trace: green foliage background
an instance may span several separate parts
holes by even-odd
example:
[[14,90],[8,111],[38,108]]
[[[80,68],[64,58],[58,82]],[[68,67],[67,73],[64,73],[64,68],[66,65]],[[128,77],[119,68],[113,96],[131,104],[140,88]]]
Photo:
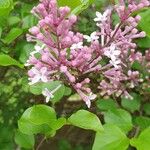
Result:
[[[150,89],[147,89],[147,93],[145,93],[145,99],[136,93],[132,93],[134,98],[132,101],[124,99],[122,99],[118,102],[112,99],[105,100],[101,99],[97,100],[94,107],[89,110],[82,110],[87,108],[80,102],[72,100],[78,100],[78,97],[74,95],[70,97],[71,91],[68,87],[62,86],[56,97],[52,102],[51,107],[43,105],[44,99],[41,95],[42,87],[47,86],[51,89],[60,83],[55,82],[51,85],[36,85],[32,87],[28,87],[27,70],[23,65],[26,61],[31,51],[33,50],[34,44],[28,43],[25,38],[29,28],[35,25],[37,21],[30,13],[31,8],[37,4],[38,0],[0,0],[0,150],[12,150],[21,147],[21,149],[32,149],[38,145],[42,139],[52,140],[52,143],[45,142],[44,146],[40,149],[49,149],[54,146],[53,150],[86,150],[90,149],[97,150],[123,150],[127,149],[131,150],[135,148],[138,150],[149,150],[150,144],[150,102],[149,104]],[[111,5],[113,1],[93,0],[75,0],[72,2],[69,0],[59,0],[59,5],[69,5],[72,9],[72,13],[80,14],[78,23],[73,29],[77,31],[79,30],[85,34],[89,34],[96,29],[93,19],[95,15],[95,10],[102,11],[105,6]],[[147,33],[147,37],[136,41],[141,51],[143,51],[150,47],[150,21],[149,17],[150,13],[150,9],[146,9],[138,13],[142,16],[142,20],[139,25],[139,29],[143,30]],[[117,19],[114,15],[114,23],[118,22]],[[64,125],[67,125],[60,130],[62,131],[57,131]],[[138,69],[140,64],[135,64]],[[69,96],[70,101],[65,101]],[[94,142],[94,135],[96,132],[96,137]],[[89,130],[85,132],[83,129]],[[59,133],[57,137],[56,131]]]

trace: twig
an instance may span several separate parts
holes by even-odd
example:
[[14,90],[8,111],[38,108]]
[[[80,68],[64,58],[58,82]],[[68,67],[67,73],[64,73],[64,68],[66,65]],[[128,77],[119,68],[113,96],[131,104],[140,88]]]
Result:
[[40,150],[39,149],[42,145],[45,140],[45,137],[43,138],[42,139],[38,145],[36,149],[36,150]]

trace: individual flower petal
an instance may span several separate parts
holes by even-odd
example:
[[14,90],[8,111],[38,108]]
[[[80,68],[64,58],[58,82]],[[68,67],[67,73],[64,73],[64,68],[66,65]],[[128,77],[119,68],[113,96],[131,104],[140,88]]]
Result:
[[93,20],[96,22],[105,22],[107,19],[107,15],[108,17],[109,10],[106,10],[103,14],[99,12],[96,12],[96,18]]
[[46,87],[42,92],[42,93],[46,98],[46,103],[48,103],[50,99],[54,98],[54,96],[52,92],[50,92]]
[[46,103],[48,103],[50,99],[54,98],[54,95],[53,94],[63,85],[59,84],[61,85],[58,85],[55,89],[51,91],[46,88],[42,91],[42,93],[46,98]]
[[90,36],[86,35],[84,35],[84,39],[88,40],[87,41],[87,42],[91,42],[99,39],[99,35],[98,37],[96,32],[93,32],[93,34],[92,32]]
[[80,43],[73,44],[70,49],[72,50],[79,49],[83,48],[83,42],[78,42]]

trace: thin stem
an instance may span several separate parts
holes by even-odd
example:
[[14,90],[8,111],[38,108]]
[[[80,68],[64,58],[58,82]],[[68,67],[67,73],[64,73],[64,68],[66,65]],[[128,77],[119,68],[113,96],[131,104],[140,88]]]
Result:
[[140,127],[137,127],[135,132],[134,137],[137,137],[138,136],[140,131]]
[[121,26],[122,26],[123,22],[120,22],[114,33],[110,39],[104,46],[105,47],[106,47],[112,42],[114,38]]
[[36,149],[36,150],[40,150],[39,149],[42,145],[46,138],[45,137],[43,138],[42,139],[38,145]]

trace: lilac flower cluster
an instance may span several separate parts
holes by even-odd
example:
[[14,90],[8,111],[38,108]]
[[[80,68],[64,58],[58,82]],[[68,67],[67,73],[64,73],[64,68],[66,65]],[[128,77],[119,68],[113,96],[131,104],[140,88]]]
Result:
[[[130,90],[136,88],[141,84],[150,80],[150,51],[146,51],[145,55],[137,51],[137,47],[133,39],[140,38],[147,36],[145,32],[139,32],[136,27],[141,18],[139,15],[132,17],[132,13],[138,10],[149,6],[150,2],[147,0],[142,0],[138,3],[134,0],[128,0],[128,7],[123,0],[120,0],[118,5],[108,8],[102,15],[100,12],[96,12],[96,17],[94,20],[99,30],[93,32],[90,36],[79,33],[75,33],[72,31],[72,27],[77,20],[76,15],[70,15],[70,7],[58,7],[56,0],[40,0],[40,4],[32,9],[32,13],[39,19],[38,25],[33,27],[28,31],[32,34],[27,35],[27,41],[39,42],[35,47],[35,51],[32,52],[25,66],[32,66],[28,73],[30,82],[31,85],[40,82],[46,82],[54,80],[60,80],[69,85],[79,94],[89,108],[91,105],[91,100],[94,100],[99,93],[102,96],[124,96],[132,99],[132,97],[129,93]],[[100,78],[97,83],[97,88],[98,94],[93,94],[91,88],[92,82],[90,77],[96,75]],[[138,62],[145,68],[146,76],[142,77],[139,71],[132,69],[132,65],[136,62]],[[120,17],[120,23],[114,26],[112,23],[112,14],[115,13]],[[53,95],[46,88],[42,95],[49,97],[47,100]],[[105,61],[105,65],[100,62]]]

